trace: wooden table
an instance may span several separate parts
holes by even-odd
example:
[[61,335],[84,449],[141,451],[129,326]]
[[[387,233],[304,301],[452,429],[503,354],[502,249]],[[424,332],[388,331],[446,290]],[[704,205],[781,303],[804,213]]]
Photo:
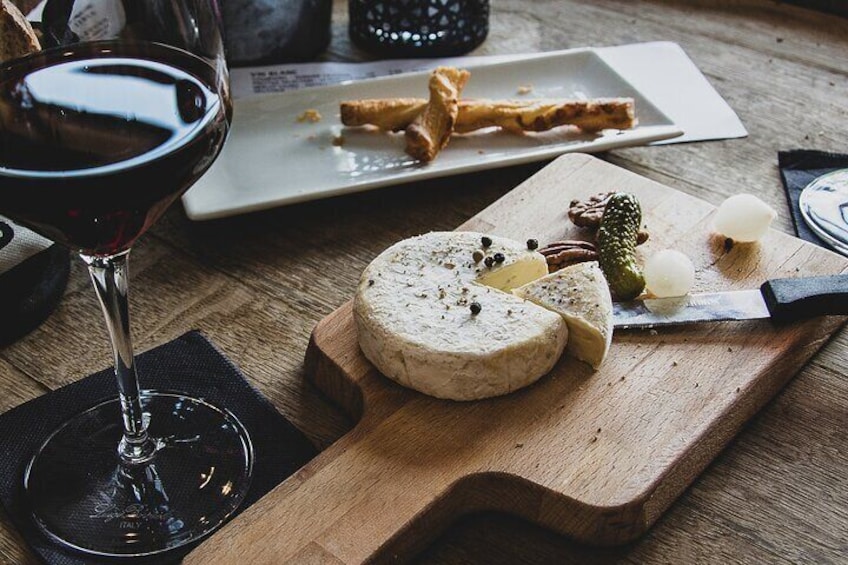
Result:
[[[421,182],[204,224],[190,223],[176,205],[132,253],[134,334],[138,350],[151,348],[196,327],[206,333],[317,446],[326,447],[353,425],[304,380],[302,363],[308,337],[316,322],[350,298],[359,273],[371,258],[395,240],[425,231],[454,228],[541,168],[540,164]],[[792,232],[776,164],[778,150],[801,148],[848,151],[848,19],[767,0],[661,1],[494,0],[489,38],[474,54],[499,54],[663,40],[678,42],[740,116],[751,134],[746,139],[617,150],[601,156],[609,161],[715,204],[739,190],[753,192],[782,212],[775,227]],[[843,329],[765,410],[761,412],[643,539],[627,547],[602,549],[579,546],[562,537],[507,516],[487,514],[463,517],[419,557],[421,563],[668,562],[761,563],[844,562],[848,557],[848,333]],[[0,352],[0,412],[104,367],[111,358],[98,307],[83,268],[75,262],[68,290],[59,310],[37,331]],[[335,0],[332,42],[327,60],[367,60],[347,39],[346,1]],[[36,561],[4,515],[0,519],[0,563]]]

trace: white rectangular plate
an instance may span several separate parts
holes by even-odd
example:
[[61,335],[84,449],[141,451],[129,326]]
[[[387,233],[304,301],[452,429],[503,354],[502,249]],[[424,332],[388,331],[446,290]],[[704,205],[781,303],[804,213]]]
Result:
[[[595,152],[647,143],[680,135],[682,131],[641,93],[608,66],[590,48],[527,60],[469,66],[472,72],[462,97],[500,99],[634,97],[639,125],[631,130],[610,130],[588,136],[565,127],[538,134],[515,135],[492,129],[452,138],[450,144],[429,164],[418,163],[405,154],[403,134],[380,132],[364,128],[345,128],[339,120],[339,103],[344,100],[395,97],[427,97],[428,73],[417,73],[236,100],[232,130],[220,156],[207,173],[182,198],[189,219],[207,220],[406,182],[548,159],[569,152]],[[323,118],[314,123],[297,119],[310,109],[318,111]],[[528,95],[517,94],[520,86],[532,86]]]

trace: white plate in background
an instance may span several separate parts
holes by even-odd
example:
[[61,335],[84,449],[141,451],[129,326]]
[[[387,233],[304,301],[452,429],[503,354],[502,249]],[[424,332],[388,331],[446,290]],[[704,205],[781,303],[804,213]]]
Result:
[[[590,48],[525,60],[467,66],[473,72],[462,94],[463,98],[503,99],[633,97],[639,124],[631,130],[610,130],[590,135],[576,133],[570,128],[561,128],[538,134],[518,135],[492,130],[452,137],[450,144],[429,164],[420,164],[404,153],[404,135],[342,126],[339,117],[339,103],[343,100],[396,97],[427,97],[428,73],[416,73],[235,100],[233,128],[220,156],[207,173],[182,198],[189,219],[208,220],[401,183],[547,159],[569,152],[595,152],[647,143],[680,135],[683,131],[628,82],[615,72]],[[323,118],[317,122],[297,121],[309,109],[318,111]],[[530,94],[518,95],[520,86],[533,86]],[[333,145],[333,139],[343,137],[343,145]]]

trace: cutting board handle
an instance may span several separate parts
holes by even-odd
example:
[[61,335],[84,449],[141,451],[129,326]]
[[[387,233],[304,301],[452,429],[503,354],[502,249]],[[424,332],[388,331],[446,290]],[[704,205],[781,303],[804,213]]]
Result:
[[824,315],[848,314],[848,274],[827,276],[772,279],[761,285],[761,291],[773,320],[783,323]]
[[[392,560],[419,549],[430,540],[421,535],[433,529],[428,509],[438,504],[441,496],[433,497],[433,481],[439,478],[422,464],[419,476],[410,476],[408,462],[400,465],[406,472],[392,473],[393,462],[381,455],[380,446],[374,443],[374,430],[359,429],[368,424],[364,422],[335,443],[273,491],[273,495],[264,497],[187,556],[184,564],[237,564],[249,555],[249,563],[357,563]],[[405,534],[424,514],[428,514],[428,528],[416,528],[412,536]]]
[[[478,495],[505,480],[477,474],[466,458],[467,452],[423,436],[420,428],[432,411],[430,401],[396,386],[386,387],[384,379],[359,353],[349,303],[325,319],[314,332],[306,353],[305,372],[358,422],[352,430],[320,453],[317,457],[193,551],[183,560],[187,564],[227,564],[245,561],[252,563],[335,563],[394,562],[418,552],[461,512],[481,509]],[[358,354],[345,357],[346,366],[339,365],[325,352],[333,348]],[[330,334],[320,328],[334,328]]]

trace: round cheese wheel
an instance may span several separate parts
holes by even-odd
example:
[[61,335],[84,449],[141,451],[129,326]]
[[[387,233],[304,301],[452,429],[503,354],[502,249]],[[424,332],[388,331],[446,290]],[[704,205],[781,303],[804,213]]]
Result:
[[368,360],[387,377],[402,385],[435,397],[456,400],[473,400],[506,394],[532,383],[551,370],[563,351],[567,338],[567,327],[561,316],[511,294],[511,290],[548,273],[545,258],[522,243],[504,238],[472,232],[433,232],[398,242],[381,253],[363,272],[354,299],[354,314],[360,347]]

